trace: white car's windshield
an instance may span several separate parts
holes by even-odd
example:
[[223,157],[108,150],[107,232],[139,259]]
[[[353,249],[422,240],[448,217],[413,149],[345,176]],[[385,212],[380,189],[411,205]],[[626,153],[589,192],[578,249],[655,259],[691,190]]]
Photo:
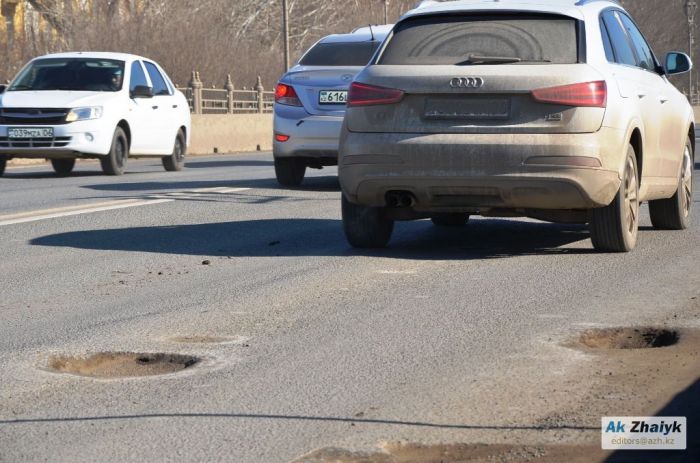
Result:
[[9,87],[8,91],[53,91],[58,90],[79,91],[116,92],[122,89],[125,62],[117,60],[90,58],[49,58],[34,61],[26,67]]

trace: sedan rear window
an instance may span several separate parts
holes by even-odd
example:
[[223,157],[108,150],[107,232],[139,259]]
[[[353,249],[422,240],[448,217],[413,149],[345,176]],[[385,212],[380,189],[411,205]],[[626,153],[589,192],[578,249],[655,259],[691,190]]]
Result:
[[326,43],[320,43],[316,45],[303,56],[299,64],[306,66],[350,66],[363,67],[367,65],[381,42],[376,41],[366,42]]
[[420,17],[404,21],[395,28],[393,36],[382,55],[379,64],[392,65],[450,65],[530,63],[534,62],[564,64],[578,63],[578,46],[577,21],[572,18],[548,15],[511,15],[460,15]]

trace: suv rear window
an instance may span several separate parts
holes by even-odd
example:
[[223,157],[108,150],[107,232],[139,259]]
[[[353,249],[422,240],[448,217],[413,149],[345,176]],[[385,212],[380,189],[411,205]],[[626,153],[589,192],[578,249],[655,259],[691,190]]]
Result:
[[390,65],[430,65],[491,64],[478,58],[503,58],[516,58],[524,62],[540,62],[560,64],[578,63],[578,44],[577,21],[572,18],[549,15],[538,15],[508,14],[504,15],[467,15],[451,16],[439,15],[409,19],[397,25],[393,36],[382,55],[379,64]]
[[303,56],[299,64],[306,66],[366,66],[379,46],[381,42],[377,41],[369,41],[366,42],[326,43],[320,43],[316,45]]

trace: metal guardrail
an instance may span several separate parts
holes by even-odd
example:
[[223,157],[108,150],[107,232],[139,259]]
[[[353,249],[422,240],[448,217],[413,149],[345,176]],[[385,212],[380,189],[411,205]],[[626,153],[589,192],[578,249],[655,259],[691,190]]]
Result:
[[253,113],[262,114],[272,112],[274,103],[274,92],[265,90],[259,76],[255,87],[251,89],[246,88],[236,89],[229,74],[223,88],[219,89],[213,87],[205,89],[198,72],[193,72],[187,87],[178,87],[185,95],[189,103],[191,112],[195,114],[249,114]]

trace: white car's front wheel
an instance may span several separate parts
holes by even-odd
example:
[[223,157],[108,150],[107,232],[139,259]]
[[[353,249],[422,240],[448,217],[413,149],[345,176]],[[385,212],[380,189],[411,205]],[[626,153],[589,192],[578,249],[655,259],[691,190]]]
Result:
[[184,134],[180,131],[179,131],[176,138],[172,154],[162,158],[163,165],[166,171],[180,171],[184,168],[186,152],[186,144]]
[[123,175],[125,171],[128,157],[129,149],[128,140],[125,133],[121,127],[116,127],[110,152],[108,156],[100,158],[103,172],[108,175],[114,175],[116,176]]

